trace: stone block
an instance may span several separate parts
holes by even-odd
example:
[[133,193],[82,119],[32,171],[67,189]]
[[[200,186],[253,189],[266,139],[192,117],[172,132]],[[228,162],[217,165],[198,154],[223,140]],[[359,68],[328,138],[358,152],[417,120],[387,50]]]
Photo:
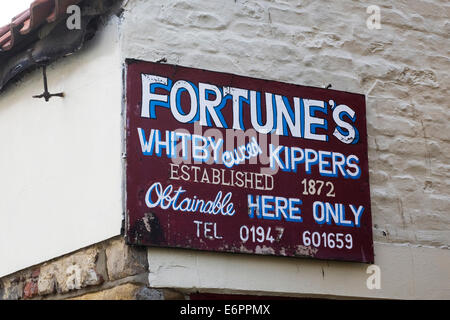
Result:
[[105,250],[106,254],[106,261],[108,276],[110,280],[116,280],[148,271],[148,263],[145,248],[134,247],[126,245],[124,239],[122,238],[117,240],[113,240],[107,247]]
[[141,288],[141,285],[128,283],[111,288],[96,292],[86,294],[76,297],[67,300],[135,300],[137,291]]

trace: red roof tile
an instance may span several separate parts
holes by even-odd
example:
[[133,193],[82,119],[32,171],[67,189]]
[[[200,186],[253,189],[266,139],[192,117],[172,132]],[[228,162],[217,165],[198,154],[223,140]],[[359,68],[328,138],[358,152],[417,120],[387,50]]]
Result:
[[31,3],[30,8],[19,14],[14,17],[9,25],[0,27],[0,51],[6,51],[10,50],[19,44],[25,35],[46,23],[50,23],[55,21],[66,14],[67,7],[74,4],[77,4],[83,0],[36,0]]

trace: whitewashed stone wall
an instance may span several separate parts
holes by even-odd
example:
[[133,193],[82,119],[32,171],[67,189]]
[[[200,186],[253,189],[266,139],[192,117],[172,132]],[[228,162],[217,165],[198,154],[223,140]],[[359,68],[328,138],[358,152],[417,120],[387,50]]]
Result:
[[[448,98],[450,62],[448,48],[450,29],[450,5],[445,1],[300,1],[188,0],[150,1],[135,0],[127,2],[121,28],[122,57],[156,61],[166,57],[168,63],[306,85],[324,87],[331,83],[333,89],[366,94],[369,147],[369,159],[374,235],[376,241],[447,247],[450,241],[450,131],[448,126],[450,115]],[[381,17],[381,29],[369,29],[366,24],[370,15],[365,11],[369,5],[379,5]]]
[[[438,0],[368,1],[213,0],[209,1],[193,0],[130,0],[125,3],[120,29],[122,57],[156,61],[166,57],[168,63],[312,86],[324,87],[331,83],[333,89],[366,94],[372,208],[376,261],[382,267],[384,291],[374,293],[365,289],[366,267],[350,267],[346,264],[328,263],[333,280],[313,276],[324,270],[325,264],[298,259],[294,262],[277,258],[243,258],[240,270],[249,276],[243,282],[227,271],[235,267],[228,256],[204,253],[173,253],[163,250],[149,250],[150,284],[161,286],[197,287],[206,290],[258,290],[269,292],[405,298],[449,297],[450,287],[441,280],[449,278],[450,208],[450,131],[448,126],[450,115],[448,98],[450,64],[448,46],[450,30],[450,3]],[[267,270],[285,270],[291,266],[293,274],[275,278],[280,281],[270,285],[263,279],[268,277],[259,263],[264,261]],[[379,5],[381,17],[381,29],[368,29],[367,22],[370,15],[366,10],[371,5]],[[209,279],[207,271],[219,266],[225,274],[221,277],[214,272]],[[309,270],[311,277],[293,271],[302,268]],[[203,269],[201,278],[187,276]],[[346,287],[343,291],[341,281],[345,278]],[[437,267],[432,271],[427,265]]]

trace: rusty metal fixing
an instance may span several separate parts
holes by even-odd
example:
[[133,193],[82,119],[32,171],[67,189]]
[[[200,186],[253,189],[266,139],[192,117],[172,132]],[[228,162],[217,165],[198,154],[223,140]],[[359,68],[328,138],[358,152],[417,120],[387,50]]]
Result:
[[64,97],[64,93],[63,92],[52,94],[48,91],[48,87],[46,71],[46,65],[43,65],[42,70],[43,68],[43,75],[44,87],[44,91],[42,94],[38,95],[34,95],[33,98],[44,98],[46,102],[48,102],[50,98],[56,96],[60,97]]

